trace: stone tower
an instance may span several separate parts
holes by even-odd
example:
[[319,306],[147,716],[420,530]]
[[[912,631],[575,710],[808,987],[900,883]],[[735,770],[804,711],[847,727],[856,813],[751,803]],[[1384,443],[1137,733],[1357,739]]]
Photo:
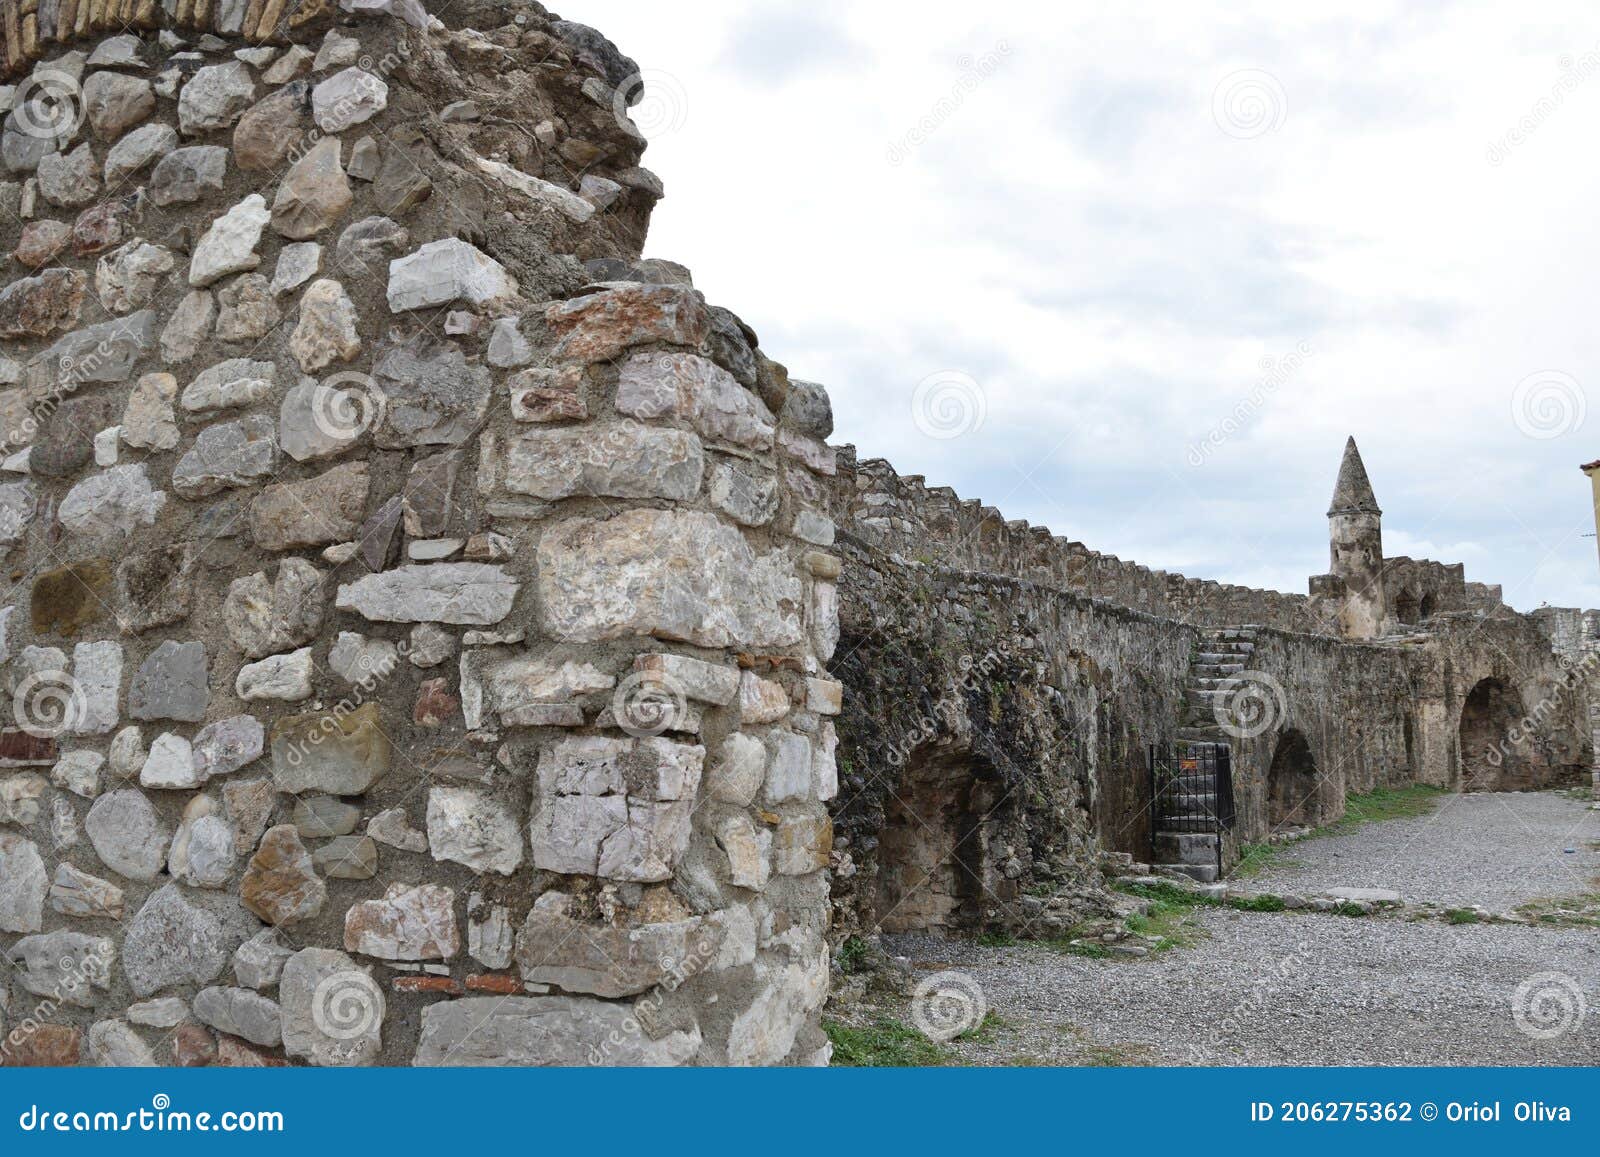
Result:
[[1388,614],[1382,580],[1383,554],[1381,512],[1353,436],[1347,442],[1328,515],[1332,576],[1342,581],[1343,593],[1338,616],[1343,633],[1350,638],[1372,638],[1382,633]]

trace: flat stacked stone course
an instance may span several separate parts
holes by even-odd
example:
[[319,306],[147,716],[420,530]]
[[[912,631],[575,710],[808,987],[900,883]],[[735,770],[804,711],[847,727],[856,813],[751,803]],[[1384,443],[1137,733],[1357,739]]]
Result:
[[[0,948],[0,1057],[6,1064],[812,1064],[828,1058],[817,1016],[827,990],[828,864],[840,689],[826,669],[839,634],[826,484],[835,466],[826,396],[793,385],[734,314],[706,303],[683,267],[639,257],[659,181],[639,164],[644,141],[624,116],[636,67],[600,34],[529,3],[28,0],[0,5],[7,87],[0,90],[0,246],[10,257],[0,293],[0,537],[9,576],[0,608]],[[65,119],[39,123],[44,88],[63,95]]]

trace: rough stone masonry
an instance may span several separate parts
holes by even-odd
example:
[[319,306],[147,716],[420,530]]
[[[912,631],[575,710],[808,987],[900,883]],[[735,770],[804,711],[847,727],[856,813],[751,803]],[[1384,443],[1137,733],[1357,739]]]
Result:
[[[734,313],[707,303],[681,265],[639,258],[661,182],[640,164],[638,68],[597,31],[516,0],[0,0],[0,246],[10,259],[0,290],[0,693],[0,1062],[7,1064],[818,1064],[829,1058],[818,1020],[829,982],[829,938],[880,927],[1044,929],[1094,898],[1105,851],[1143,857],[1151,847],[1143,746],[1177,736],[1214,631],[1283,694],[1273,723],[1236,744],[1241,841],[1340,813],[1346,792],[1384,784],[1543,786],[1591,759],[1586,723],[1550,641],[1595,638],[1566,612],[1520,617],[1451,566],[1383,557],[1376,502],[1351,479],[1335,502],[1333,569],[1305,598],[1197,582],[1110,559],[829,445],[832,414],[823,388],[790,378]],[[1538,708],[1532,741],[1505,741]]]
[[839,625],[821,479],[834,470],[825,399],[787,407],[785,375],[732,313],[709,306],[680,267],[638,259],[660,181],[638,163],[645,143],[626,115],[639,72],[605,37],[529,2],[0,0],[6,86],[0,89],[0,237],[10,264],[0,296],[0,538],[9,571],[0,626],[5,692],[0,739],[0,1056],[6,1064],[805,1064],[827,1060],[817,1016],[828,986],[827,878],[839,687],[826,672]]

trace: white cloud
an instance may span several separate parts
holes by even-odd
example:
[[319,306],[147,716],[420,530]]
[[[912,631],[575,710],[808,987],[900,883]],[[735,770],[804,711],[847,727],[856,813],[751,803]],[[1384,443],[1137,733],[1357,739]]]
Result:
[[[670,192],[657,211],[649,252],[688,263],[708,297],[739,312],[795,375],[828,384],[838,419],[837,439],[1102,550],[1167,569],[1294,590],[1326,566],[1325,506],[1346,434],[1358,436],[1395,544],[1439,544],[1439,561],[1466,563],[1471,580],[1502,583],[1515,605],[1600,603],[1588,486],[1575,465],[1600,455],[1600,371],[1590,307],[1600,275],[1600,241],[1586,224],[1600,163],[1600,12],[1574,0],[1527,9],[1393,3],[1314,13],[1279,4],[1048,7],[1019,0],[893,5],[702,3],[693,13],[641,0],[589,0],[570,16],[598,26],[646,68],[672,73],[689,98],[685,122],[646,154]],[[943,442],[922,435],[909,410],[918,381],[945,369],[969,373],[984,387],[988,416],[976,433]],[[1550,368],[1569,374],[1594,402],[1582,426],[1532,438],[1511,408],[1519,381]],[[1218,85],[1243,69],[1268,74],[1282,93],[1271,130],[1243,140],[1216,122]],[[1303,342],[1314,352],[1195,467],[1189,452],[1253,393],[1263,359],[1284,359]]]

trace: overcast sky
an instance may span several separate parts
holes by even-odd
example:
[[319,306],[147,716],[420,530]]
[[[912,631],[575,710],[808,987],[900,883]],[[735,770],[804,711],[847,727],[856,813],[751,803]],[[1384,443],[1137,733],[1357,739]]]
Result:
[[1600,230],[1600,14],[1592,3],[1342,5],[1315,16],[1278,4],[835,3],[575,1],[561,15],[600,27],[643,67],[648,95],[633,115],[653,141],[644,161],[666,181],[647,254],[685,262],[708,298],[739,313],[792,374],[830,387],[839,441],[1107,553],[1195,576],[1303,592],[1306,576],[1327,570],[1326,510],[1345,436],[1356,435],[1384,512],[1386,553],[1465,563],[1469,580],[1502,583],[1513,606],[1600,605],[1600,576],[1588,488],[1577,464],[1600,457]]

